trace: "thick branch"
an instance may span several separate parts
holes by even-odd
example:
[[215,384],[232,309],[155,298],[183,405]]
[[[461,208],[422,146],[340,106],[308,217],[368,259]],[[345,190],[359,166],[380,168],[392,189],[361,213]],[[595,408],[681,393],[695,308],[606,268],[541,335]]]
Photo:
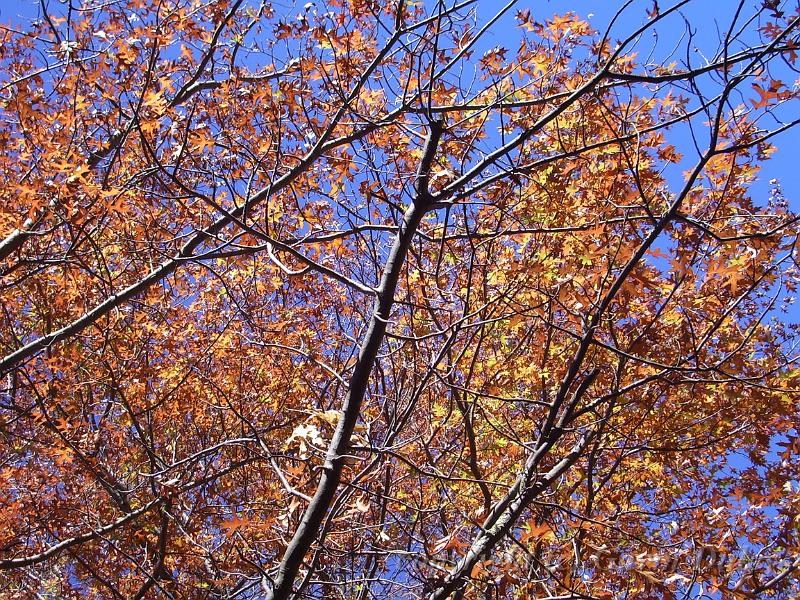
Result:
[[353,371],[338,423],[328,448],[317,489],[303,516],[300,524],[287,548],[275,579],[269,600],[287,599],[292,594],[294,581],[332,503],[340,482],[346,456],[350,449],[351,437],[360,414],[361,406],[378,351],[384,339],[398,281],[408,250],[423,216],[432,204],[428,188],[429,172],[442,131],[441,123],[433,123],[431,127],[423,152],[415,183],[415,198],[405,213],[388,258],[385,264],[371,319],[360,349],[358,359]]

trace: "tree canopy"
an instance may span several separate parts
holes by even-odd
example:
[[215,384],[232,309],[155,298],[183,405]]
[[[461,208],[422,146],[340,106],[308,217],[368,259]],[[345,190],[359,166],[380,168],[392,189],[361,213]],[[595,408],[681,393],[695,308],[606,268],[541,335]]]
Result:
[[724,2],[700,24],[695,2],[625,2],[607,23],[542,3],[495,5],[474,0],[320,0],[297,4],[247,0],[42,0],[36,20],[5,22],[0,40],[0,595],[9,598],[531,598],[796,597],[800,592],[800,466],[798,330],[790,305],[798,282],[798,221],[778,181],[759,180],[761,166],[800,119],[797,78],[800,11],[794,2]]

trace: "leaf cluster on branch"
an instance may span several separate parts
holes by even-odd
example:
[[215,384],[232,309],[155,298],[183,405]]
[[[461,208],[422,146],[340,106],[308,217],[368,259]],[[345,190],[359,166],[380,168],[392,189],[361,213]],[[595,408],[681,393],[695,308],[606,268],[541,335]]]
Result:
[[42,1],[38,20],[0,27],[0,596],[10,598],[461,598],[656,598],[714,593],[732,598],[797,597],[800,561],[800,468],[798,328],[789,309],[798,281],[798,222],[776,179],[766,191],[758,170],[800,120],[797,79],[800,9],[789,2],[729,2],[699,31],[697,4],[624,3],[600,31],[575,13],[552,15],[511,2],[492,14],[475,0],[320,0],[298,5],[252,0],[86,0],[62,6]]

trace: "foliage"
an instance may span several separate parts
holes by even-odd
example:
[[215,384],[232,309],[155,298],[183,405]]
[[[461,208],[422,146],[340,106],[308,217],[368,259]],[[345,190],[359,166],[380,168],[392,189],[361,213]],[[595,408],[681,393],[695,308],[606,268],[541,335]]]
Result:
[[[571,13],[550,17],[509,5],[492,17],[474,2],[318,1],[292,7],[236,0],[87,0],[44,12],[26,28],[5,25],[0,40],[0,212],[2,395],[0,406],[0,593],[3,597],[190,598],[657,598],[705,591],[731,597],[795,596],[800,538],[797,329],[781,306],[797,286],[797,222],[776,181],[768,194],[758,183],[759,165],[773,152],[773,138],[797,124],[797,67],[798,12],[777,2],[726,4],[713,36],[680,18],[693,4],[624,6],[606,32]],[[513,37],[490,49],[487,32],[514,21]]]

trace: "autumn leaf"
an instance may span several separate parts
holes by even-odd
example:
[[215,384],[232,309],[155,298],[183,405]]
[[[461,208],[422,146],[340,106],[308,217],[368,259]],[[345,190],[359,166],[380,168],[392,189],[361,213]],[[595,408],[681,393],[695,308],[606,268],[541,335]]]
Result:
[[766,89],[756,83],[751,84],[752,88],[759,94],[759,100],[751,99],[750,101],[754,108],[762,108],[774,104],[776,100],[779,101],[784,100],[792,94],[787,91],[779,91],[785,87],[784,83],[778,80],[771,80],[769,87]]
[[235,533],[241,529],[249,525],[250,521],[248,518],[235,515],[230,519],[222,522],[221,524],[222,528],[226,531],[227,535],[231,535]]
[[521,543],[525,544],[534,541],[545,541],[549,539],[551,540],[555,538],[555,535],[549,525],[545,523],[542,523],[538,525],[530,523],[526,525],[524,530],[521,534],[519,539]]

